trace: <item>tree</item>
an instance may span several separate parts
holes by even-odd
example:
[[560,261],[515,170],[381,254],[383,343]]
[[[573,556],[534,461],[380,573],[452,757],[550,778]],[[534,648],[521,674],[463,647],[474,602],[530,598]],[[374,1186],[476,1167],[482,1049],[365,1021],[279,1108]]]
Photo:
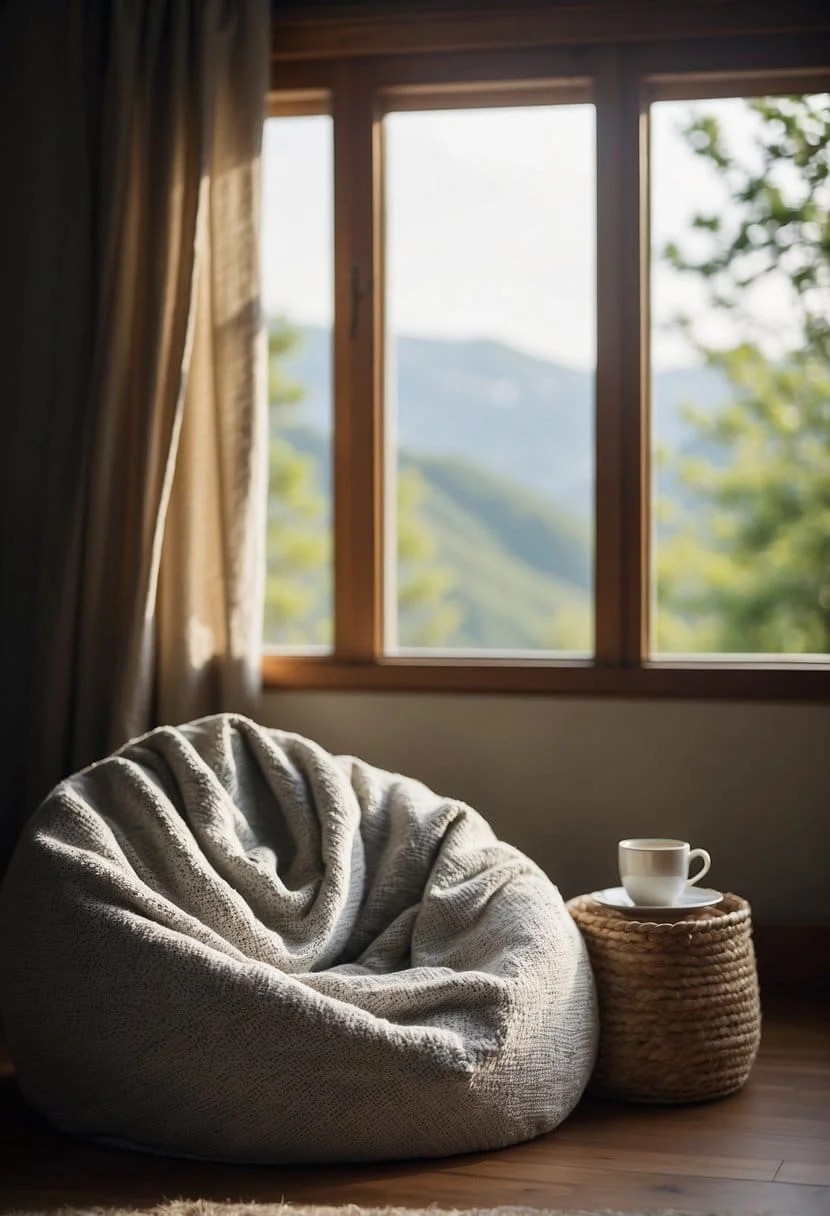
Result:
[[397,482],[397,591],[399,644],[408,647],[441,647],[451,643],[463,622],[463,609],[452,598],[454,578],[450,569],[439,561],[436,541],[424,517],[423,511],[428,489],[422,474],[416,468],[399,468]]
[[[332,645],[333,633],[331,497],[321,455],[307,455],[299,451],[286,425],[303,398],[303,389],[286,375],[285,363],[302,339],[301,333],[282,317],[269,325],[268,350],[270,420],[269,461],[269,493],[267,510],[265,636],[267,642],[280,646]],[[451,600],[452,572],[438,560],[436,541],[424,513],[427,485],[415,469],[403,469],[398,477],[398,600],[400,644],[407,646],[439,646],[448,644],[462,622],[463,610]]]
[[[830,96],[764,98],[744,103],[754,119],[752,138],[730,148],[719,121],[711,113],[691,120],[684,131],[691,146],[727,188],[729,203],[720,214],[697,214],[692,224],[700,255],[670,244],[663,253],[673,269],[704,284],[713,317],[722,317],[731,342],[726,348],[702,339],[686,316],[677,319],[706,365],[718,371],[729,387],[730,397],[716,411],[689,410],[688,415],[705,455],[676,461],[685,495],[684,524],[669,521],[658,564],[658,649],[724,652],[830,653]],[[789,302],[790,325],[772,336],[761,325],[757,293],[772,286]]]
[[279,645],[332,644],[331,600],[331,527],[319,469],[312,457],[301,454],[283,431],[285,415],[302,400],[303,389],[285,376],[284,361],[300,340],[300,333],[281,318],[270,325],[268,339],[269,411],[269,492],[267,510],[265,624],[265,641]]

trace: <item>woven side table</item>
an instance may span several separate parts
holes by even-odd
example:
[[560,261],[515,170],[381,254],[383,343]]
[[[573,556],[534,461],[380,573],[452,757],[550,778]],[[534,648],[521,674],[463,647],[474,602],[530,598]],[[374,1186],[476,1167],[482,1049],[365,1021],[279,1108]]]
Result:
[[570,900],[569,908],[586,941],[596,980],[600,1018],[599,1055],[590,1086],[593,1092],[634,1101],[661,1103],[689,1102],[725,1096],[744,1085],[759,1047],[761,1016],[749,903],[734,894],[726,894],[718,908],[695,911],[681,921],[659,923],[642,921],[601,906],[586,895]]

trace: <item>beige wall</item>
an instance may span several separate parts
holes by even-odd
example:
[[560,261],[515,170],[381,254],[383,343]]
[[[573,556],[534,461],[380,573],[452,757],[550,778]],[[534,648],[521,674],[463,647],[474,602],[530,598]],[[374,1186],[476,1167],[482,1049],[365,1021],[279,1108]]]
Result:
[[270,725],[304,733],[332,751],[358,754],[375,764],[417,776],[441,792],[468,801],[488,818],[499,835],[522,848],[543,866],[567,896],[616,882],[615,843],[622,835],[673,835],[707,847],[713,854],[711,885],[745,894],[752,902],[756,920],[771,923],[830,923],[830,706],[562,699],[512,697],[359,693],[266,693],[261,718]]

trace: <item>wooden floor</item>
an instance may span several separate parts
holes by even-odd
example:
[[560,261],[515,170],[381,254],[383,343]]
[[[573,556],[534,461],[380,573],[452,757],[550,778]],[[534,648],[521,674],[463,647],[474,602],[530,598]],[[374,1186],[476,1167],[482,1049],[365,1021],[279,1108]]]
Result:
[[464,1207],[511,1204],[545,1208],[683,1209],[691,1212],[770,1213],[779,1216],[828,1216],[830,1212],[830,999],[826,997],[767,1003],[761,1054],[745,1090],[723,1101],[684,1108],[654,1108],[585,1101],[560,1129],[533,1142],[498,1152],[450,1159],[374,1166],[293,1169],[208,1165],[176,1161],[77,1144],[48,1129],[23,1105],[9,1063],[0,1062],[0,1211],[45,1210],[62,1205],[149,1205],[174,1197],[343,1204]]

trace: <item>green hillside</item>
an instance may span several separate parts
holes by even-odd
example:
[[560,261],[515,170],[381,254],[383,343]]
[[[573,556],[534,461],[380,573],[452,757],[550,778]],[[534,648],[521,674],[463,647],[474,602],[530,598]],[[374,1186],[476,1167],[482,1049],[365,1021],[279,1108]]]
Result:
[[432,487],[442,492],[480,521],[495,540],[512,555],[542,573],[588,591],[591,583],[590,540],[589,528],[579,519],[565,509],[500,475],[482,470],[469,461],[404,453],[402,465],[414,464]]
[[[447,459],[404,453],[401,458],[400,479],[418,483],[415,500],[407,505],[408,522],[423,538],[423,556],[407,559],[399,574],[404,585],[441,586],[440,604],[423,594],[418,604],[408,604],[398,621],[400,647],[418,645],[431,610],[442,623],[438,641],[435,628],[427,631],[435,646],[462,648],[591,650],[590,551],[587,529],[561,509],[529,491],[456,458]],[[328,495],[329,474],[324,464],[326,439],[314,427],[283,427],[279,434],[308,460],[317,492]],[[309,598],[315,609],[305,617],[318,623],[325,616],[330,584],[326,567],[319,565],[305,571]],[[266,641],[271,644],[300,641],[275,612],[267,610]],[[308,641],[322,640],[324,630]],[[272,570],[274,585],[278,584],[278,572]]]
[[[449,583],[447,598],[460,609],[460,621],[444,642],[451,648],[538,649],[590,650],[590,603],[585,591],[526,562],[506,545],[483,522],[453,498],[451,485],[446,491],[434,485],[421,466],[426,491],[418,514],[436,541],[434,565],[447,572]],[[404,647],[410,644],[410,624],[405,613],[399,623],[399,644]],[[505,517],[510,515],[510,500],[505,496]],[[419,467],[413,460],[410,467]]]

